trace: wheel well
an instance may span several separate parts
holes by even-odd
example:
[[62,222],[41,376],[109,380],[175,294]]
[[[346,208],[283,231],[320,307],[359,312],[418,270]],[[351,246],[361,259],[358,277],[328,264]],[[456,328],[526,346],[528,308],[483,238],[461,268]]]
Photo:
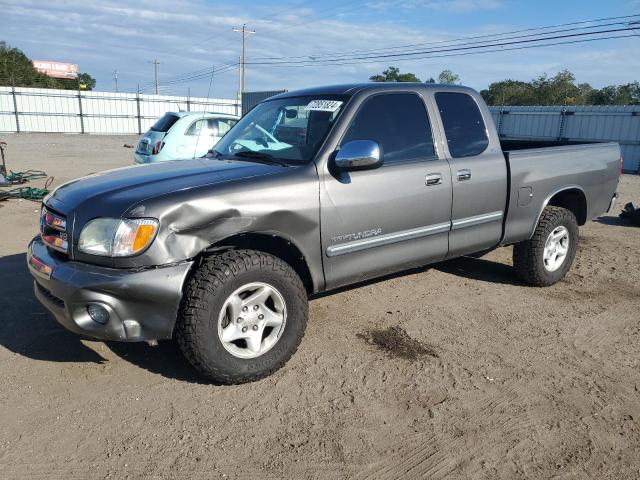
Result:
[[259,251],[273,255],[281,259],[289,264],[294,269],[301,279],[308,293],[313,293],[314,289],[311,274],[307,263],[304,256],[295,244],[283,238],[276,235],[257,233],[248,233],[244,234],[238,234],[224,239],[212,245],[203,252],[203,255],[209,255],[217,251],[229,249],[247,249]]
[[565,208],[573,213],[577,220],[579,225],[584,225],[587,220],[587,202],[584,193],[578,189],[574,188],[559,192],[552,197],[547,205]]

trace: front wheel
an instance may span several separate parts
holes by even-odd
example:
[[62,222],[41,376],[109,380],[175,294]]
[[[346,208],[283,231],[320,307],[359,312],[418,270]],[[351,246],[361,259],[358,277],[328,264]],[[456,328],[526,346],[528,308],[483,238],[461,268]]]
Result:
[[572,265],[576,253],[578,242],[578,226],[577,221],[573,213],[566,209],[558,207],[548,206],[543,211],[535,231],[531,239],[514,245],[513,252],[513,262],[516,272],[521,279],[534,286],[549,286],[554,284],[564,277]]
[[177,321],[175,336],[184,355],[195,368],[214,381],[227,384],[243,383],[256,380],[272,373],[281,367],[295,352],[303,336],[307,321],[308,311],[306,291],[298,275],[289,265],[277,257],[261,252],[249,250],[230,250],[205,259],[188,283],[182,303],[181,313]]

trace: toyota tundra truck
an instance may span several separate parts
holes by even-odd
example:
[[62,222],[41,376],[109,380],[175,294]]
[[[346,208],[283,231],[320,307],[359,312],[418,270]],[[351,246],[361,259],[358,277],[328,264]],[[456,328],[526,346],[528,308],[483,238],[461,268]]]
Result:
[[500,142],[488,108],[477,91],[459,86],[401,83],[325,86],[280,94],[257,105],[238,122],[206,156],[192,160],[133,166],[96,174],[61,185],[43,201],[40,232],[29,244],[27,259],[37,298],[66,329],[101,340],[156,342],[174,338],[190,363],[210,380],[226,384],[252,381],[275,372],[294,354],[306,329],[309,297],[394,272],[513,244],[513,269],[524,283],[539,287],[553,285],[565,276],[576,256],[580,226],[613,208],[621,167],[620,147],[613,143],[545,145],[542,149],[527,141]]

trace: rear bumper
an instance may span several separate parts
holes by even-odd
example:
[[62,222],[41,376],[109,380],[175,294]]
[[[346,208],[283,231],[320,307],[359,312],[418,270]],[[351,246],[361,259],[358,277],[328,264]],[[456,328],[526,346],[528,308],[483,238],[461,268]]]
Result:
[[[130,270],[112,269],[71,261],[61,260],[50,254],[40,237],[35,237],[29,245],[27,256],[28,267],[34,279],[35,296],[54,316],[59,323],[73,332],[104,340],[133,341],[147,341],[171,338],[182,294],[182,286],[192,264],[188,262],[142,270]],[[98,304],[108,311],[110,319],[103,325],[92,320],[87,311],[87,304]]]

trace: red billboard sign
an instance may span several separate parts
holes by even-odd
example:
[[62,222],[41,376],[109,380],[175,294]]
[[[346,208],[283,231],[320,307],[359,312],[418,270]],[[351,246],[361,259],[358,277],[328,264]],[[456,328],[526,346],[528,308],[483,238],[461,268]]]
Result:
[[78,65],[51,61],[47,61],[33,60],[33,65],[37,71],[51,77],[73,79],[78,77]]

